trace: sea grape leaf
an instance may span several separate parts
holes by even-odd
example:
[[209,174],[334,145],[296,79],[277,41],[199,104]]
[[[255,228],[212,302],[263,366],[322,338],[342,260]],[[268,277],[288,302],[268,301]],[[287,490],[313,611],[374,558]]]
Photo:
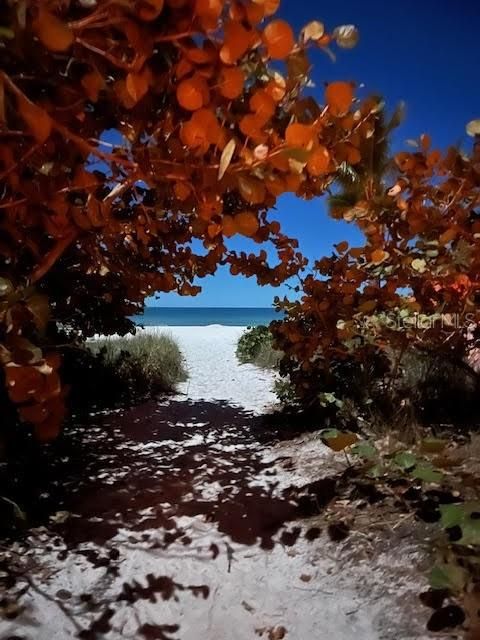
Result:
[[462,568],[456,564],[446,563],[435,565],[432,570],[429,578],[431,587],[434,589],[448,589],[454,592],[460,591],[466,584],[468,580],[468,573]]
[[[464,522],[461,527],[463,535],[458,544],[469,545],[480,545],[480,510],[475,514],[470,514],[466,517]],[[471,517],[475,515],[478,517]]]
[[394,464],[401,468],[403,470],[407,470],[411,469],[416,465],[417,459],[415,455],[407,451],[403,451],[396,454],[393,459]]
[[218,178],[220,180],[222,179],[230,164],[236,148],[236,141],[232,138],[225,146],[221,155],[219,167]]
[[334,451],[337,452],[341,451],[354,444],[358,441],[358,437],[356,434],[349,432],[342,432],[334,429],[322,431],[321,437],[325,444]]
[[462,532],[462,538],[456,543],[463,545],[480,545],[480,502],[474,501],[460,504],[440,505],[441,521],[442,526],[447,529],[457,526],[461,528]]
[[371,443],[367,441],[362,441],[364,442],[359,442],[352,446],[351,453],[360,457],[367,460],[371,460],[375,458],[377,454],[377,450]]
[[443,475],[442,473],[436,470],[429,464],[422,463],[415,466],[413,470],[411,471],[411,475],[416,478],[422,480],[426,482],[431,482],[438,483],[442,481]]
[[464,504],[457,504],[453,503],[455,504],[440,505],[441,521],[442,526],[447,529],[456,526],[460,526],[462,522],[464,515]]
[[380,477],[384,474],[385,470],[384,466],[380,464],[375,464],[368,470],[367,475],[368,476],[375,479]]

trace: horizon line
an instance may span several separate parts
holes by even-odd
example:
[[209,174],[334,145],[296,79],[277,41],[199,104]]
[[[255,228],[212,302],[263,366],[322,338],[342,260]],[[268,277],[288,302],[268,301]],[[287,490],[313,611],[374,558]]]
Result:
[[180,309],[184,310],[201,309],[270,309],[275,310],[274,306],[166,306],[150,305],[146,305],[144,309]]

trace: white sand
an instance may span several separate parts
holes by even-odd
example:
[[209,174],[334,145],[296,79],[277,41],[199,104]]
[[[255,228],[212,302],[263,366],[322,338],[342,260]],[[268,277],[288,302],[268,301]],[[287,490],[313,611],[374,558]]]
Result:
[[192,400],[225,400],[233,404],[257,412],[262,411],[275,403],[276,398],[272,391],[274,377],[272,373],[261,370],[249,364],[240,365],[235,356],[236,345],[245,328],[216,325],[203,327],[184,327],[146,328],[145,332],[154,333],[160,331],[172,335],[178,342],[184,354],[190,379],[178,389]]
[[[44,529],[31,532],[32,566],[29,572],[39,590],[30,589],[20,599],[26,610],[15,620],[0,622],[0,638],[16,635],[29,640],[64,640],[77,637],[79,628],[86,629],[109,607],[113,613],[105,629],[88,638],[153,638],[187,640],[349,640],[421,640],[428,613],[417,605],[417,595],[426,582],[414,567],[420,557],[411,543],[399,541],[377,549],[367,533],[338,545],[330,542],[325,534],[313,542],[306,542],[302,536],[294,547],[277,544],[272,551],[236,543],[203,516],[181,516],[177,521],[192,541],[187,546],[178,540],[165,549],[150,542],[163,539],[162,529],[144,531],[127,524],[99,551],[120,550],[117,577],[103,567],[93,568],[81,551],[99,548],[88,541],[71,550],[65,560],[59,561],[56,554],[64,547],[62,541],[53,552],[45,548],[54,535]],[[180,483],[178,456],[190,446],[202,463],[195,472],[196,486],[206,500],[214,500],[221,489],[211,468],[240,470],[240,478],[232,480],[232,496],[239,491],[260,486],[270,487],[273,495],[292,482],[301,484],[325,474],[328,466],[327,452],[319,440],[311,436],[264,448],[238,439],[230,445],[229,432],[242,433],[252,419],[249,414],[232,408],[237,405],[257,414],[274,403],[271,387],[274,375],[237,363],[234,353],[241,327],[175,327],[164,329],[179,341],[191,376],[176,399],[158,404],[158,420],[168,420],[173,426],[198,428],[189,440],[147,442],[126,440],[122,446],[136,459],[141,455],[161,482]],[[208,585],[208,598],[185,589],[166,601],[160,596],[138,598],[132,604],[117,599],[123,584],[136,582],[146,588],[148,574],[170,577],[180,585]],[[247,462],[256,455],[271,460],[288,457],[294,464],[284,471],[285,460],[276,464],[276,476],[252,473]],[[96,477],[131,477],[131,492],[135,492],[137,467],[128,467],[128,457],[124,467],[114,470],[110,467]],[[145,518],[176,505],[154,503],[138,515]],[[97,605],[92,611],[78,598],[84,592],[92,594]],[[319,516],[297,523],[304,530],[320,523]],[[212,543],[218,550],[218,557],[212,559]],[[179,625],[179,629],[166,629],[161,625]],[[205,424],[204,444],[199,426]],[[222,427],[226,445],[222,446]]]

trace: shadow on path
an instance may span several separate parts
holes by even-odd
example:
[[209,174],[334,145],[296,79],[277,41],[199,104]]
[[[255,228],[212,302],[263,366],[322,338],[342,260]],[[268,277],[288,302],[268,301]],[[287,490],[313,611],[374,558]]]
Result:
[[[33,523],[47,526],[35,533],[28,532],[16,567],[8,569],[11,597],[18,606],[5,635],[0,624],[0,637],[21,640],[141,638],[167,640],[209,639],[284,638],[281,622],[291,629],[293,639],[314,640],[322,629],[334,630],[339,640],[386,638],[392,636],[375,634],[382,608],[361,610],[350,574],[335,579],[338,563],[314,551],[320,529],[302,525],[301,519],[319,514],[344,487],[347,472],[299,486],[290,486],[282,472],[282,458],[272,459],[272,444],[284,437],[261,417],[222,401],[171,400],[163,402],[153,401],[125,411],[94,417],[90,424],[72,428],[49,449],[45,449],[28,476],[38,479],[27,498]],[[320,587],[306,584],[316,572]]]
[[173,401],[163,404],[152,402],[133,409],[122,415],[108,416],[98,428],[77,435],[84,442],[76,448],[81,460],[81,475],[70,479],[72,492],[66,496],[63,508],[79,516],[58,526],[58,530],[70,545],[91,540],[101,545],[116,535],[120,527],[138,531],[155,529],[165,531],[163,544],[167,545],[183,535],[176,522],[180,516],[202,516],[235,542],[252,545],[258,542],[265,548],[271,548],[274,543],[272,538],[287,521],[317,513],[334,495],[336,481],[328,479],[300,490],[296,488],[279,491],[274,462],[263,462],[262,455],[266,441],[274,439],[274,433],[265,429],[263,418],[222,402],[202,402]]

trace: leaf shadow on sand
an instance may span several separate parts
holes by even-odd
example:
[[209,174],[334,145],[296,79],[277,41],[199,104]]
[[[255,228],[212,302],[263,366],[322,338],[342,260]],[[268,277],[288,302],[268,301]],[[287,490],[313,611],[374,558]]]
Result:
[[[335,495],[337,479],[326,478],[302,487],[280,488],[275,461],[265,461],[264,453],[268,445],[283,437],[258,416],[224,402],[176,400],[162,402],[153,400],[125,411],[98,416],[88,424],[73,427],[36,462],[37,483],[29,501],[38,506],[32,511],[38,523],[48,520],[48,507],[71,515],[48,523],[49,535],[62,541],[57,560],[65,560],[70,552],[82,556],[94,568],[103,568],[117,587],[117,595],[106,600],[90,593],[76,594],[89,612],[89,626],[78,631],[81,638],[100,638],[112,628],[112,619],[120,607],[130,607],[139,601],[178,600],[180,592],[188,591],[197,598],[207,599],[211,593],[206,584],[182,585],[169,576],[149,573],[124,580],[119,568],[132,547],[168,555],[170,545],[187,551],[194,541],[181,522],[195,517],[220,534],[227,551],[229,571],[231,559],[229,542],[271,549],[279,542],[286,546],[293,546],[301,534],[301,528],[296,526],[277,535],[286,524],[318,513]],[[138,637],[170,639],[179,626],[144,624],[139,620]],[[213,560],[221,553],[218,544],[212,541],[207,558]],[[319,529],[305,532],[306,541],[316,539]],[[48,496],[42,510],[34,497]],[[119,534],[125,542],[118,545]]]
[[153,401],[119,416],[106,418],[98,431],[90,435],[83,444],[81,476],[75,481],[74,492],[66,498],[65,508],[81,517],[58,527],[65,539],[72,544],[87,541],[103,544],[117,533],[120,527],[138,531],[154,529],[165,532],[163,544],[167,546],[182,534],[175,521],[182,516],[202,516],[235,542],[247,545],[259,544],[265,548],[272,548],[274,536],[286,522],[317,513],[335,496],[335,479],[328,478],[301,488],[293,487],[278,491],[275,462],[263,460],[264,445],[278,438],[279,434],[266,426],[264,418],[223,402],[176,401],[160,404]]

